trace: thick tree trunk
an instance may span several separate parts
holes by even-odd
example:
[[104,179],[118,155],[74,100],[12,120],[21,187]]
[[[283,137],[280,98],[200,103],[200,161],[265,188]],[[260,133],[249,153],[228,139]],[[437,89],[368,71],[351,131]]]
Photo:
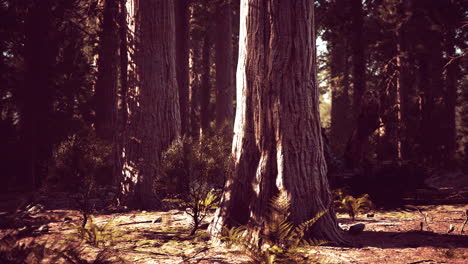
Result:
[[232,27],[231,18],[232,14],[231,5],[229,2],[223,2],[217,7],[216,14],[216,35],[215,39],[216,61],[216,124],[218,128],[224,128],[225,133],[232,133],[233,113],[233,94],[234,90],[233,86],[232,61],[233,52],[232,35]]
[[260,234],[266,234],[268,223],[272,220],[271,199],[279,194],[285,194],[290,200],[290,220],[297,225],[325,210],[330,209],[316,224],[311,231],[313,235],[330,241],[341,242],[342,238],[331,204],[331,196],[326,175],[326,170],[318,109],[318,89],[316,79],[316,64],[313,3],[306,0],[290,1],[242,0],[241,7],[240,50],[237,77],[237,106],[234,130],[233,153],[235,164],[234,171],[227,181],[225,192],[210,229],[215,238],[219,236],[223,227],[246,225],[253,229],[254,239],[258,239]]
[[118,55],[119,43],[119,39],[117,27],[119,8],[119,3],[114,0],[106,0],[104,3],[104,14],[102,27],[102,31],[100,35],[100,40],[98,64],[98,73],[95,88],[95,108],[96,118],[95,123],[97,135],[103,139],[112,140],[116,131],[117,107],[117,92],[119,59]]
[[189,56],[189,32],[188,7],[189,1],[185,0],[174,0],[175,7],[176,27],[176,62],[177,80],[179,92],[179,98],[181,122],[181,131],[182,135],[188,134],[189,130]]
[[135,3],[136,25],[136,71],[138,83],[131,95],[133,101],[129,106],[130,110],[129,121],[129,130],[126,134],[126,143],[122,153],[123,159],[122,177],[120,183],[121,191],[119,199],[120,204],[136,208],[150,208],[156,206],[158,201],[153,190],[153,183],[160,161],[161,155],[180,134],[180,125],[179,102],[175,68],[175,39],[174,8],[172,0],[162,0],[152,1],[140,0]]

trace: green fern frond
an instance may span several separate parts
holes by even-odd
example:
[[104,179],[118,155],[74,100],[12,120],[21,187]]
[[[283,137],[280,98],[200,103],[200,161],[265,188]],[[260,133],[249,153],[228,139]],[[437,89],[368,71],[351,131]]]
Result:
[[341,197],[333,202],[334,208],[339,212],[346,212],[350,216],[352,220],[355,220],[355,217],[360,213],[366,212],[371,210],[375,207],[370,198],[368,194],[364,194],[364,195],[358,198],[356,198],[350,195],[344,196],[346,197]]

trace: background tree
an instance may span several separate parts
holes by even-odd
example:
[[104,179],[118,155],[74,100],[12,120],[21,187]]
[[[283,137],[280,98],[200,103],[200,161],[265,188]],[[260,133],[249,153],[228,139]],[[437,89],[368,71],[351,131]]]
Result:
[[189,1],[183,0],[178,0],[174,1],[175,7],[176,29],[176,62],[177,80],[179,92],[179,99],[181,122],[181,131],[182,135],[186,135],[189,131]]
[[215,39],[216,61],[216,123],[218,128],[225,126],[225,131],[231,134],[233,118],[233,96],[234,94],[232,66],[233,62],[232,21],[232,10],[230,1],[221,1],[216,8],[216,34]]
[[132,98],[133,102],[129,103],[130,108],[129,119],[131,131],[127,131],[127,136],[122,155],[124,159],[120,184],[120,194],[119,201],[121,205],[143,208],[149,208],[157,206],[158,200],[153,189],[153,184],[157,170],[159,166],[162,153],[169,147],[173,140],[180,136],[180,125],[179,103],[175,64],[175,25],[173,1],[164,0],[156,1],[136,1],[135,5],[136,23],[136,71],[138,83],[132,90]]
[[103,20],[100,38],[97,79],[95,87],[95,98],[96,128],[97,135],[102,138],[111,141],[117,128],[117,99],[118,69],[119,65],[118,61],[119,41],[117,22],[118,22],[119,4],[117,1],[107,0],[104,3]]
[[[316,79],[316,58],[315,53],[313,4],[308,1],[278,1],[244,0],[241,4],[240,50],[239,59],[237,92],[239,96],[234,130],[233,153],[235,161],[234,171],[228,180],[222,200],[211,227],[212,234],[219,236],[223,227],[230,227],[238,225],[247,225],[254,230],[253,235],[258,239],[260,234],[268,234],[267,225],[272,220],[271,199],[279,193],[286,194],[291,204],[291,221],[298,224],[329,208],[331,197],[326,176],[326,170],[318,109],[318,89]],[[312,234],[331,241],[341,242],[342,238],[332,209],[319,220]]]

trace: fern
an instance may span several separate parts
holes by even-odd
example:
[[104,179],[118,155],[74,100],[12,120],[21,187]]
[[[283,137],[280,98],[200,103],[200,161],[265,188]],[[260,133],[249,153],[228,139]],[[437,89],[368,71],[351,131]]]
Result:
[[375,207],[370,199],[368,194],[364,194],[364,195],[358,198],[356,198],[350,195],[348,195],[343,198],[335,200],[334,203],[335,209],[339,212],[344,212],[348,213],[353,222],[355,220],[356,216],[360,213],[369,211],[373,209]]
[[286,263],[290,264],[299,263],[311,263],[309,259],[307,262],[299,257],[298,251],[301,247],[322,245],[329,242],[315,239],[306,239],[306,233],[317,221],[321,217],[327,212],[327,210],[320,212],[312,218],[298,225],[293,224],[289,219],[289,200],[283,195],[278,195],[271,201],[271,209],[273,213],[272,220],[268,225],[268,234],[261,236],[261,245],[251,239],[250,235],[253,231],[244,226],[240,226],[229,229],[225,229],[225,235],[221,239],[229,247],[235,244],[240,246],[246,250],[248,256],[251,260],[248,264],[277,264]]

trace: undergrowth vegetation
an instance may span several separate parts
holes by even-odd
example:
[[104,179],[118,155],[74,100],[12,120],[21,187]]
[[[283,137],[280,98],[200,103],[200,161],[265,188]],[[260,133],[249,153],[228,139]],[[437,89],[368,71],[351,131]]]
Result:
[[200,224],[206,217],[210,211],[214,210],[217,206],[219,201],[220,195],[216,193],[214,189],[209,190],[203,186],[193,186],[190,191],[189,197],[188,201],[181,203],[181,206],[185,208],[186,213],[191,216],[193,226],[190,235],[194,235]]
[[225,230],[225,236],[220,239],[225,242],[228,247],[235,245],[243,248],[250,259],[249,264],[282,264],[319,263],[318,259],[306,257],[299,253],[302,248],[322,245],[329,242],[308,237],[307,232],[326,211],[322,211],[310,219],[298,225],[296,225],[289,220],[289,200],[283,195],[278,195],[271,201],[271,209],[273,213],[272,219],[265,228],[269,233],[260,235],[260,241],[254,241],[251,236],[255,231],[246,226],[240,226]]
[[112,230],[112,226],[113,220],[111,220],[106,223],[102,225],[97,225],[91,215],[88,222],[86,226],[76,226],[76,235],[80,240],[85,242],[96,247],[109,246],[114,245],[114,231]]
[[111,175],[111,167],[110,157],[112,153],[112,144],[103,140],[98,138],[93,130],[89,129],[83,129],[71,135],[60,143],[53,151],[53,157],[52,161],[49,165],[49,174],[48,181],[51,186],[70,191],[77,191],[87,181],[91,180],[98,182],[107,182]]
[[159,193],[173,194],[178,193],[189,194],[191,186],[198,185],[207,186],[208,189],[214,188],[219,190],[223,187],[227,176],[230,172],[232,168],[232,162],[230,153],[231,143],[225,135],[217,134],[204,137],[200,142],[191,138],[185,137],[174,142],[163,155],[162,164],[156,184]]
[[117,252],[108,247],[101,248],[96,254],[90,254],[82,243],[74,243],[71,241],[63,241],[59,243],[37,242],[36,241],[24,242],[14,235],[10,235],[1,240],[0,247],[0,263],[11,264],[31,264],[54,263],[77,264],[121,264],[130,263],[118,256]]
[[360,197],[354,197],[351,195],[346,195],[344,189],[339,189],[334,191],[335,199],[333,203],[334,207],[337,212],[347,213],[350,217],[352,221],[355,221],[356,217],[359,213],[365,213],[370,211],[374,209],[374,205],[370,198],[368,194],[365,194]]

